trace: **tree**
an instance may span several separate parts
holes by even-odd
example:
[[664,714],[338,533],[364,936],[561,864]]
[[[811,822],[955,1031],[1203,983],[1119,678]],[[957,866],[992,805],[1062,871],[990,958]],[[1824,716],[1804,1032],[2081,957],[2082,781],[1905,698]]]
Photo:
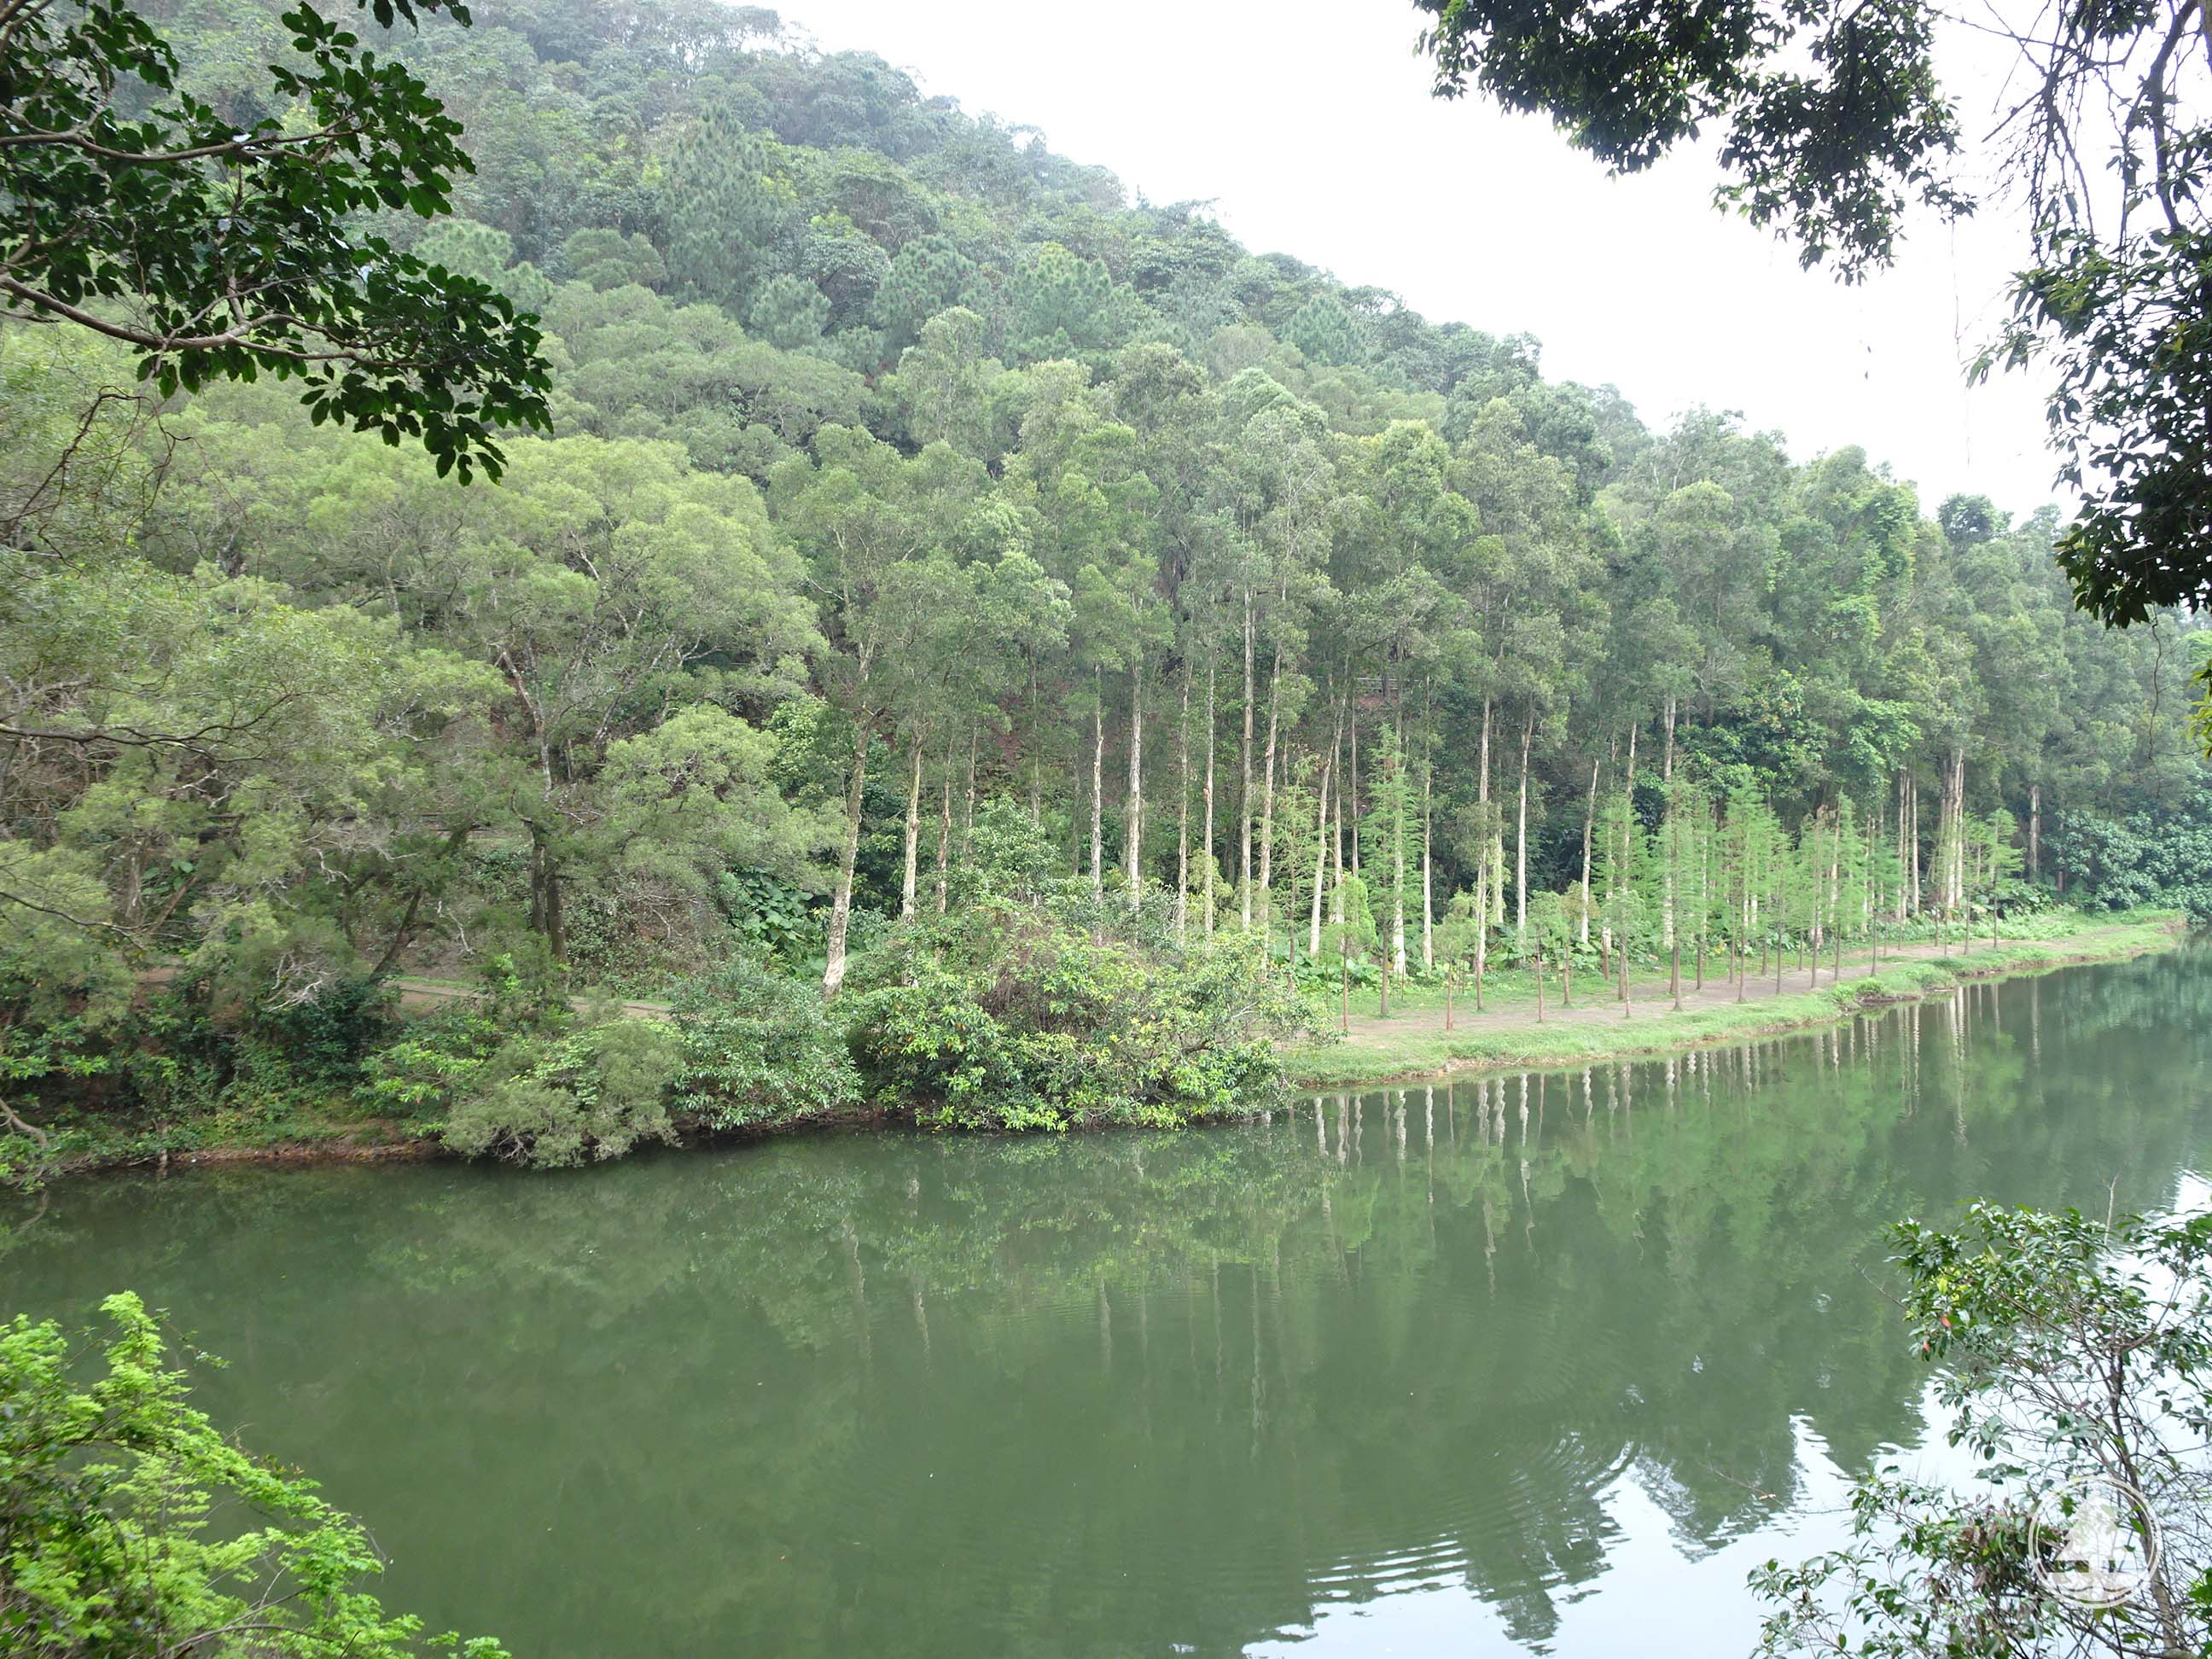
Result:
[[[535,325],[483,280],[434,265],[350,227],[354,216],[391,210],[430,218],[448,211],[454,177],[474,171],[458,125],[402,62],[364,50],[351,30],[303,4],[283,15],[301,64],[270,68],[261,94],[293,112],[244,125],[179,87],[179,55],[149,20],[118,0],[67,0],[60,6],[16,5],[0,11],[0,292],[14,316],[67,320],[125,343],[138,351],[140,373],[166,396],[219,380],[295,379],[314,420],[421,441],[444,472],[499,474],[504,459],[493,434],[505,426],[545,427],[548,374]],[[467,9],[449,0],[359,0],[381,27],[442,10],[466,26]],[[155,94],[150,109],[133,110],[123,89],[136,83]]]
[[[2025,197],[2028,230],[2009,320],[1973,372],[2044,360],[2056,375],[2048,405],[2063,479],[2085,491],[2085,507],[2057,550],[2082,607],[2111,623],[2141,623],[2158,607],[2212,598],[2212,333],[2197,326],[2212,275],[2212,222],[2205,211],[2212,130],[2192,102],[2201,16],[2196,0],[2166,0],[2146,8],[2058,11],[2005,34],[2021,58],[2021,95],[1999,113],[2003,179]],[[1890,258],[1909,205],[1955,218],[1976,205],[1952,173],[1960,123],[1939,81],[1934,48],[1940,8],[1916,0],[1875,11],[1840,2],[1796,7],[1771,0],[1657,0],[1625,10],[1585,0],[1519,8],[1492,0],[1416,0],[1435,20],[1423,36],[1443,97],[1476,88],[1510,109],[1543,112],[1616,172],[1639,171],[1706,126],[1723,127],[1721,202],[1796,238],[1807,265],[1828,260],[1849,281]]]
[[313,1482],[234,1446],[191,1403],[185,1373],[169,1369],[159,1326],[135,1295],[123,1291],[101,1303],[113,1330],[100,1346],[101,1373],[82,1381],[73,1345],[58,1326],[18,1316],[0,1328],[0,1632],[11,1652],[42,1655],[220,1652],[242,1640],[270,1659],[409,1659],[431,1650],[458,1650],[469,1659],[504,1659],[505,1650],[490,1638],[425,1638],[418,1618],[388,1613],[359,1584],[382,1567],[363,1527],[315,1495]]
[[1525,951],[1533,966],[1536,994],[1536,1016],[1540,1023],[1544,1018],[1544,977],[1547,969],[1557,968],[1562,972],[1563,999],[1571,1003],[1571,957],[1575,933],[1575,915],[1566,895],[1547,890],[1532,896],[1529,901]]
[[2006,884],[2019,878],[2025,854],[2016,842],[2018,823],[2009,811],[1999,807],[1991,811],[1975,829],[1984,899],[1992,945],[1997,944],[1998,896]]
[[1452,1030],[1454,1024],[1453,998],[1463,970],[1478,960],[1486,920],[1480,915],[1476,895],[1463,891],[1451,896],[1436,929],[1435,952],[1444,973],[1446,996],[1444,1030]]
[[1382,1012],[1388,1014],[1390,977],[1405,972],[1405,923],[1408,890],[1408,856],[1415,825],[1416,794],[1396,729],[1385,725],[1379,739],[1368,795],[1370,809],[1359,829],[1370,885],[1382,908],[1377,919],[1387,929],[1387,952],[1382,963]]
[[[1904,1304],[1920,1354],[1942,1367],[1935,1391],[1949,1416],[1948,1442],[1972,1450],[1985,1495],[1902,1479],[1892,1466],[1860,1483],[1852,1500],[1852,1543],[1792,1566],[1771,1561],[1754,1576],[1754,1587],[1774,1605],[1760,1650],[1769,1656],[1820,1652],[1902,1659],[1939,1652],[1967,1659],[2021,1659],[2041,1653],[2199,1653],[2212,1635],[2205,1594],[2212,1585],[2212,1498],[2197,1448],[2212,1418],[2212,1337],[2202,1313],[2212,1278],[2212,1217],[2106,1222],[1981,1204],[1955,1234],[1905,1222],[1896,1231],[1898,1258],[1908,1278]],[[2052,1576],[2078,1509],[2057,1501],[2065,1492],[2126,1492],[2117,1519],[2134,1561],[2147,1569],[2137,1594],[2102,1601],[2062,1597]],[[2153,1560],[2140,1530],[2154,1518],[2161,1535]]]
[[971,499],[979,482],[975,467],[939,444],[912,460],[863,431],[826,426],[817,440],[817,463],[795,455],[779,464],[769,491],[781,519],[812,561],[815,586],[825,596],[825,631],[831,647],[822,674],[828,695],[849,724],[851,746],[842,848],[827,932],[823,988],[834,996],[843,982],[870,754],[888,713],[897,706],[899,680],[930,618],[902,602],[902,565],[922,556]]
[[724,105],[711,106],[676,143],[668,161],[668,191],[681,205],[671,214],[673,228],[667,246],[667,270],[679,293],[715,303],[734,316],[746,316],[756,295],[773,276],[797,205],[791,185],[777,173],[769,146]]

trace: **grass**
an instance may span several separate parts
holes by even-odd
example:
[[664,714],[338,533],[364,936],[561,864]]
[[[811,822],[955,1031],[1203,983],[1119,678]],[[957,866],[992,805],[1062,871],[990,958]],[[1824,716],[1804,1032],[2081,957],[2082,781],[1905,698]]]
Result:
[[[1869,1007],[1917,1000],[1966,981],[2121,958],[2167,947],[2178,941],[2186,920],[2179,912],[2145,912],[2104,923],[2060,915],[2024,919],[2019,930],[2039,937],[2007,939],[1946,957],[1902,960],[1867,976],[1863,952],[1856,978],[1846,952],[1844,981],[1808,991],[1675,1012],[1662,991],[1638,1004],[1630,1018],[1560,1021],[1538,1024],[1527,976],[1504,998],[1486,998],[1492,1018],[1486,1029],[1443,1032],[1424,1021],[1395,1030],[1389,1026],[1442,1010],[1442,988],[1422,986],[1413,996],[1393,991],[1391,1021],[1377,1031],[1374,1019],[1348,1038],[1317,1042],[1292,1050],[1284,1058],[1287,1081],[1316,1087],[1386,1082],[1461,1070],[1480,1070],[1657,1055],[1718,1042],[1832,1024]],[[1473,1013],[1470,997],[1456,999],[1462,1017]],[[1591,992],[1611,996],[1593,975]],[[1375,993],[1368,987],[1363,999],[1371,1010]]]

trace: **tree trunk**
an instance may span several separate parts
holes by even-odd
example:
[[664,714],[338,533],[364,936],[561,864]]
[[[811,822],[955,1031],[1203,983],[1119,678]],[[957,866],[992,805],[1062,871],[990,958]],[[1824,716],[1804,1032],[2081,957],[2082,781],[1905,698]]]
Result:
[[552,850],[550,836],[542,824],[532,824],[531,925],[544,939],[555,962],[565,963],[566,957],[562,886],[557,859]]
[[1340,702],[1332,744],[1332,766],[1336,775],[1332,808],[1332,838],[1334,848],[1334,878],[1330,909],[1331,922],[1341,927],[1346,919],[1345,902],[1346,860],[1344,824],[1345,774],[1341,765],[1345,724],[1350,696],[1349,689]]
[[[1358,816],[1360,808],[1358,758],[1358,716],[1355,700],[1350,712],[1347,780],[1350,792],[1346,804],[1350,831],[1349,839],[1350,872],[1354,880],[1360,877],[1362,866]],[[1356,684],[1352,694],[1356,698]]]
[[1184,662],[1178,730],[1178,763],[1179,793],[1176,927],[1178,946],[1187,943],[1189,854],[1190,762],[1188,726],[1193,664],[1188,656]]
[[1954,746],[1951,757],[1950,774],[1946,787],[1949,827],[1946,904],[1954,909],[1963,907],[1965,897],[1965,833],[1963,803],[1965,758],[1962,746]]
[[1909,795],[1909,776],[1901,771],[1898,778],[1898,817],[1895,843],[1899,858],[1898,888],[1894,908],[1894,921],[1901,927],[1907,916],[1911,886],[1910,866],[1913,853],[1907,823],[1907,805]]
[[1474,943],[1474,987],[1478,1015],[1483,1011],[1483,990],[1486,963],[1489,906],[1491,902],[1492,868],[1487,835],[1478,855],[1474,910],[1477,924]]
[[939,838],[937,849],[935,903],[938,913],[941,915],[946,913],[948,903],[948,881],[952,823],[952,801],[954,750],[949,733],[942,779]]
[[969,855],[972,847],[974,823],[977,799],[977,769],[979,738],[979,723],[971,720],[969,726],[969,740],[965,781],[965,796],[960,848],[964,860]]
[[1257,880],[1261,922],[1272,939],[1272,855],[1273,836],[1273,815],[1279,710],[1279,684],[1281,672],[1281,652],[1279,645],[1274,653],[1267,693],[1268,714],[1264,752]]
[[1323,911],[1323,892],[1326,883],[1328,842],[1328,831],[1331,781],[1334,760],[1334,748],[1322,763],[1318,793],[1315,872],[1309,931],[1309,957],[1317,958],[1320,951]]
[[1204,936],[1210,940],[1215,931],[1216,921],[1214,835],[1216,780],[1216,665],[1210,656],[1206,703],[1206,745],[1203,805],[1201,877],[1205,885],[1202,915]]
[[1671,783],[1677,714],[1677,699],[1671,692],[1667,698],[1664,709],[1664,750],[1662,763],[1662,783]]
[[1103,900],[1103,763],[1104,743],[1103,720],[1103,669],[1094,664],[1094,747],[1091,775],[1091,875],[1094,902]]
[[1244,599],[1243,678],[1239,812],[1239,867],[1240,919],[1243,930],[1249,932],[1253,920],[1253,808],[1255,682],[1255,621],[1253,597],[1248,589]]
[[865,724],[856,724],[854,761],[848,784],[845,832],[838,878],[827,931],[823,991],[825,999],[834,997],[841,988],[846,969],[847,942],[865,787],[868,735]]
[[2030,808],[2027,851],[2027,875],[2031,884],[2039,880],[2040,797],[2040,787],[2039,783],[2030,785]]
[[1585,823],[1583,842],[1580,913],[1578,918],[1578,943],[1586,949],[1589,943],[1589,913],[1591,908],[1595,803],[1597,793],[1601,762],[1594,757],[1592,762],[1590,783],[1586,803]]
[[1909,842],[1906,849],[1906,866],[1910,878],[1911,915],[1918,915],[1923,908],[1923,872],[1920,852],[1920,811],[1917,777],[1907,776],[1910,827]]
[[1402,723],[1400,720],[1397,751],[1399,772],[1393,781],[1392,850],[1392,937],[1389,971],[1401,975],[1407,971],[1407,956],[1406,943],[1406,861],[1407,842],[1406,804],[1407,799]]
[[920,798],[923,769],[924,738],[918,727],[913,740],[909,790],[904,828],[903,866],[901,917],[910,921],[917,915],[918,854],[920,828]]
[[1516,843],[1516,939],[1526,941],[1526,844],[1528,793],[1528,766],[1535,714],[1532,708],[1525,722],[1521,756]]
[[1432,771],[1425,757],[1423,770],[1421,868],[1422,917],[1421,923],[1421,956],[1425,973],[1434,970],[1433,933],[1432,803]]
[[1125,836],[1125,866],[1128,890],[1128,908],[1133,912],[1140,907],[1142,894],[1142,849],[1143,825],[1142,761],[1144,717],[1141,653],[1133,653],[1131,669],[1131,719],[1127,793],[1127,820]]

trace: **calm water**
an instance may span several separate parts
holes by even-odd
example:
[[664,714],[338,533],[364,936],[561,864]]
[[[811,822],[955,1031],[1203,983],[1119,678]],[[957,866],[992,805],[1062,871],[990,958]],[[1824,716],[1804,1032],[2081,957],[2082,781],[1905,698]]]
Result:
[[442,1167],[226,1171],[64,1184],[37,1218],[0,1211],[0,1307],[87,1319],[101,1292],[133,1285],[230,1367],[204,1378],[201,1402],[259,1448],[307,1465],[390,1553],[387,1599],[536,1656],[745,1654],[1732,1653],[1750,1644],[1749,1565],[1829,1540],[1843,1474],[1923,1437],[1924,1371],[1904,1350],[1881,1232],[1898,1215],[1948,1216],[1970,1194],[2102,1209],[2173,1203],[2207,1155],[2202,1081],[2212,1044],[2212,956],[2195,952],[1984,988],[1845,1030],[1662,1063],[1324,1097],[1249,1129],[1054,1140],[823,1139],[543,1177]]

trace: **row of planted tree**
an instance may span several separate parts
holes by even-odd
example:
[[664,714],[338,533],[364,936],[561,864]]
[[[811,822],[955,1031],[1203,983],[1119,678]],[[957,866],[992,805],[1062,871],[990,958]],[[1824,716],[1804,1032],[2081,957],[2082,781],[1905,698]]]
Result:
[[[1194,826],[1201,848],[1215,845],[1214,793],[1209,775],[1195,827],[1187,789],[1178,813],[1170,922],[1178,944],[1255,932],[1297,972],[1333,972],[1347,983],[1355,960],[1377,980],[1386,1014],[1391,979],[1443,975],[1449,993],[1465,983],[1480,1006],[1493,958],[1534,969],[1540,1018],[1546,973],[1555,973],[1570,1003],[1577,957],[1591,957],[1623,1004],[1630,1000],[1632,960],[1660,962],[1677,1007],[1685,985],[1701,991],[1712,971],[1742,991],[1753,975],[1780,974],[1789,955],[1817,987],[1823,969],[1840,978],[1846,941],[1869,948],[1866,971],[1876,971],[1884,939],[1930,933],[1940,952],[1971,943],[1978,914],[1996,935],[1999,902],[2035,860],[2040,829],[2000,807],[1978,817],[1965,808],[1962,757],[1948,768],[1933,823],[1924,823],[1917,781],[1901,773],[1891,799],[1863,807],[1847,797],[1814,808],[1792,827],[1747,772],[1721,782],[1675,772],[1670,750],[1660,775],[1601,793],[1601,769],[1594,765],[1582,820],[1578,877],[1560,891],[1530,887],[1527,761],[1510,802],[1492,798],[1486,741],[1477,804],[1460,827],[1474,848],[1472,884],[1446,896],[1437,890],[1432,764],[1410,755],[1395,726],[1383,723],[1360,779],[1357,722],[1337,719],[1331,748],[1291,762],[1279,787],[1271,752],[1261,805],[1235,828],[1241,879],[1192,881]],[[917,758],[907,822],[905,915],[917,914],[921,768]],[[1111,884],[1132,910],[1145,904],[1144,869],[1133,830]],[[1095,793],[1087,863],[1094,898],[1108,898],[1109,855]],[[955,839],[948,785],[938,846],[939,909]]]

